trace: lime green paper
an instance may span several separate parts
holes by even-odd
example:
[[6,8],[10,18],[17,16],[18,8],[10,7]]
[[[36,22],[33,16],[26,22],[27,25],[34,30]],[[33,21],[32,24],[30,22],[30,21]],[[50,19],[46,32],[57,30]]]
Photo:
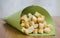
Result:
[[27,8],[23,9],[23,11],[16,12],[16,13],[6,18],[4,18],[5,21],[11,25],[16,28],[20,31],[20,16],[26,14],[30,13],[34,14],[35,11],[36,13],[36,11],[41,13],[41,14],[45,16],[46,19],[45,19],[48,24],[52,24],[53,29],[52,30],[49,34],[44,33],[42,34],[29,34],[27,35],[36,36],[42,36],[51,35],[55,35],[55,27],[52,19],[48,12],[43,8],[38,6],[28,6],[30,7],[25,7]]
[[12,15],[5,18],[4,19],[7,23],[20,30],[20,16],[21,12],[19,12],[21,11],[17,12],[14,14],[12,14]]

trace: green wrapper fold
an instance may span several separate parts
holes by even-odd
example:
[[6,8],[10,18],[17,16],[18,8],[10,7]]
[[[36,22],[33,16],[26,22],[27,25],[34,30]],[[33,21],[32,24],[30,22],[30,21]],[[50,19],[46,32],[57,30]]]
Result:
[[7,22],[7,23],[16,28],[19,30],[20,30],[20,17],[21,11],[17,12],[3,19]]
[[43,8],[39,6],[29,6],[25,8],[21,11],[20,9],[20,11],[13,14],[3,19],[7,22],[7,23],[14,27],[20,31],[21,31],[20,28],[20,16],[26,14],[30,13],[34,14],[36,11],[39,12],[40,12],[40,14],[44,15],[46,19],[45,19],[47,23],[48,24],[52,24],[52,28],[53,27],[50,33],[48,34],[45,33],[41,34],[29,34],[27,35],[36,36],[42,36],[51,35],[55,35],[55,26],[53,21],[49,13]]

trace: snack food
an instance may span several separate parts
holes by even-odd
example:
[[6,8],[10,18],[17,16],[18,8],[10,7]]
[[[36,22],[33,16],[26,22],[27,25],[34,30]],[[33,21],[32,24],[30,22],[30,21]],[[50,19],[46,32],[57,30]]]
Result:
[[52,24],[48,25],[45,20],[45,16],[37,12],[34,13],[36,14],[27,13],[29,14],[21,16],[21,18],[20,23],[21,21],[20,26],[22,30],[21,31],[26,34],[35,33],[33,34],[38,34],[49,33],[51,30],[51,25]]

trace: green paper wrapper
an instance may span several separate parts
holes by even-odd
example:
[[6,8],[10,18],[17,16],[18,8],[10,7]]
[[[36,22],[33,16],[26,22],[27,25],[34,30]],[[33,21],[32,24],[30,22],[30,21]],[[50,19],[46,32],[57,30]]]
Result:
[[[43,8],[39,6],[29,6],[24,9],[22,10],[24,11],[19,10],[21,11],[14,13],[16,14],[12,14],[12,15],[5,18],[4,19],[7,23],[14,27],[20,31],[21,31],[20,26],[20,16],[26,14],[30,13],[34,14],[36,11],[39,12],[40,12],[40,14],[44,15],[46,19],[45,19],[47,23],[48,24],[52,24],[52,28],[53,27],[50,33],[49,34],[45,33],[41,34],[29,34],[27,35],[36,36],[44,36],[51,35],[55,35],[55,28],[54,23],[51,17],[47,11]],[[22,32],[22,34],[23,34],[23,33]]]
[[20,17],[21,11],[20,11],[18,12],[17,12],[3,19],[7,22],[7,23],[16,28],[20,30]]

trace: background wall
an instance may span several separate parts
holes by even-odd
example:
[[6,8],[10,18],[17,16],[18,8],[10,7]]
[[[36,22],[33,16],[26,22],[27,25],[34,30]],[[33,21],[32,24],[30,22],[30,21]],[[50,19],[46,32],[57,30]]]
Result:
[[60,1],[59,3],[60,0],[0,0],[0,18],[3,18],[8,16],[16,12],[17,11],[22,9],[26,7],[26,6],[33,5],[37,5],[41,6],[47,10],[49,11],[47,12],[49,12],[51,16],[60,16]]

